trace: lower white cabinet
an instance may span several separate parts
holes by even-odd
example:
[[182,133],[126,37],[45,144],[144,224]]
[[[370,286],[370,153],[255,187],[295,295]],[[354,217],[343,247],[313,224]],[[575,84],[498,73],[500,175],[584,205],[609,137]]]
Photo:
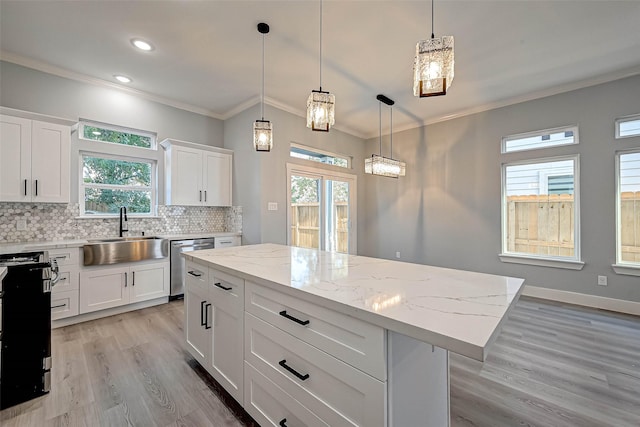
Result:
[[77,315],[79,314],[79,293],[78,288],[74,290],[57,292],[52,292],[51,299],[51,319],[56,320]]
[[206,368],[209,366],[211,339],[211,333],[209,323],[209,319],[208,292],[200,287],[192,285],[187,281],[184,294],[184,331],[187,348],[190,353],[200,364]]
[[86,269],[80,272],[80,313],[82,314],[148,300],[168,295],[169,279],[169,262],[138,264],[124,267],[118,266]]
[[80,249],[76,247],[71,248],[53,249],[48,250],[49,259],[57,265],[59,277],[57,283],[53,286],[51,302],[51,312],[52,320],[56,320],[77,315],[79,314],[79,253]]

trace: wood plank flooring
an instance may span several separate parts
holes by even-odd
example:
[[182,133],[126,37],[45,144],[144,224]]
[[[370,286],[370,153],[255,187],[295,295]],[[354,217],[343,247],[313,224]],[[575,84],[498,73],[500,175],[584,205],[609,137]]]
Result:
[[[479,426],[613,426],[640,426],[640,318],[522,297],[514,309],[484,364],[461,356],[451,354],[451,424],[456,427]],[[250,426],[254,423],[235,408],[224,404],[214,383],[182,347],[183,302],[175,301],[168,304],[54,330],[52,334],[53,364],[52,392],[48,395],[0,412],[1,427],[80,426],[220,426]]]

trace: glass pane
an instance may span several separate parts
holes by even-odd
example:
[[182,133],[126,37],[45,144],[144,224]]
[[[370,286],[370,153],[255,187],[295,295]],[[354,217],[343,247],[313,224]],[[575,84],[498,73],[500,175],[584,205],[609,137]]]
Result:
[[635,119],[631,119],[619,122],[619,137],[626,137],[631,136],[640,135],[640,117]]
[[136,162],[95,157],[83,156],[83,179],[85,183],[117,185],[136,186],[150,187],[152,182],[151,169],[151,163],[141,162]]
[[349,253],[349,185],[347,182],[326,180],[326,199],[328,203],[326,211],[327,218],[326,222],[327,226],[326,241],[326,250],[344,253]]
[[291,175],[291,204],[290,208],[291,228],[290,246],[320,249],[320,241],[321,219],[320,205],[321,179],[294,175]]
[[509,152],[536,149],[569,144],[573,144],[575,141],[575,137],[573,129],[569,128],[568,129],[559,131],[549,132],[542,131],[538,134],[530,134],[527,136],[516,136],[504,138],[504,143],[503,152],[507,153]]
[[83,128],[83,138],[86,139],[98,141],[114,143],[145,148],[152,148],[152,137],[133,133],[113,130],[87,125],[86,124],[82,126]]
[[349,167],[347,158],[316,152],[302,148],[298,147],[291,147],[290,152],[290,156],[292,157],[304,159],[326,164],[334,165],[342,167],[347,168]]
[[123,190],[104,189],[98,188],[85,188],[85,215],[109,215],[118,214],[120,206],[126,206],[129,214],[139,213],[140,214],[151,214],[151,191]]
[[640,152],[620,155],[620,175],[619,179],[620,187],[620,204],[619,209],[620,223],[620,228],[621,262],[640,263]]
[[574,160],[569,160],[506,166],[506,210],[507,214],[506,235],[506,252],[545,256],[575,257],[574,174]]

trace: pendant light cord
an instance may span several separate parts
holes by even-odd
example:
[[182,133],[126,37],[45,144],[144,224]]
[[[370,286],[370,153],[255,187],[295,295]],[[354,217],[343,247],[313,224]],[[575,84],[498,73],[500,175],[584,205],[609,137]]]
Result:
[[320,62],[319,73],[320,87],[320,91],[322,91],[322,25],[323,21],[322,16],[323,8],[323,4],[322,0],[320,0]]
[[393,159],[393,129],[393,113],[392,115],[393,108],[394,107],[390,106],[390,158]]
[[381,126],[381,102],[379,102],[379,155],[382,156],[381,149],[382,145]]
[[432,0],[431,9],[431,20],[432,32],[431,37],[433,40],[434,36],[434,0]]
[[265,35],[263,32],[262,37],[262,81],[261,102],[261,112],[262,120],[264,120],[264,98],[265,76]]

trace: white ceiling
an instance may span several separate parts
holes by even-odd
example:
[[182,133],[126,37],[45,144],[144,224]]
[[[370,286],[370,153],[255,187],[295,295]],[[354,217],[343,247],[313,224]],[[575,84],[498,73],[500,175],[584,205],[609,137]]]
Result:
[[[394,132],[446,118],[585,86],[594,83],[640,73],[640,1],[529,1],[437,0],[435,4],[435,36],[451,35],[455,37],[455,79],[447,96],[419,99],[412,96],[412,66],[416,41],[430,36],[430,1],[351,1],[325,0],[323,18],[323,87],[336,95],[336,128],[364,137],[378,136],[378,92],[394,99]],[[19,1],[0,1],[0,44],[2,59],[50,71],[114,83],[113,74],[125,74],[134,80],[127,86],[156,99],[219,118],[228,117],[258,102],[261,80],[261,36],[256,29],[257,22],[267,22],[272,30],[266,37],[266,96],[270,104],[303,115],[309,92],[319,86],[319,1]],[[146,54],[134,49],[129,40],[137,36],[155,44],[155,51]],[[383,118],[383,128],[388,128],[388,120]]]

